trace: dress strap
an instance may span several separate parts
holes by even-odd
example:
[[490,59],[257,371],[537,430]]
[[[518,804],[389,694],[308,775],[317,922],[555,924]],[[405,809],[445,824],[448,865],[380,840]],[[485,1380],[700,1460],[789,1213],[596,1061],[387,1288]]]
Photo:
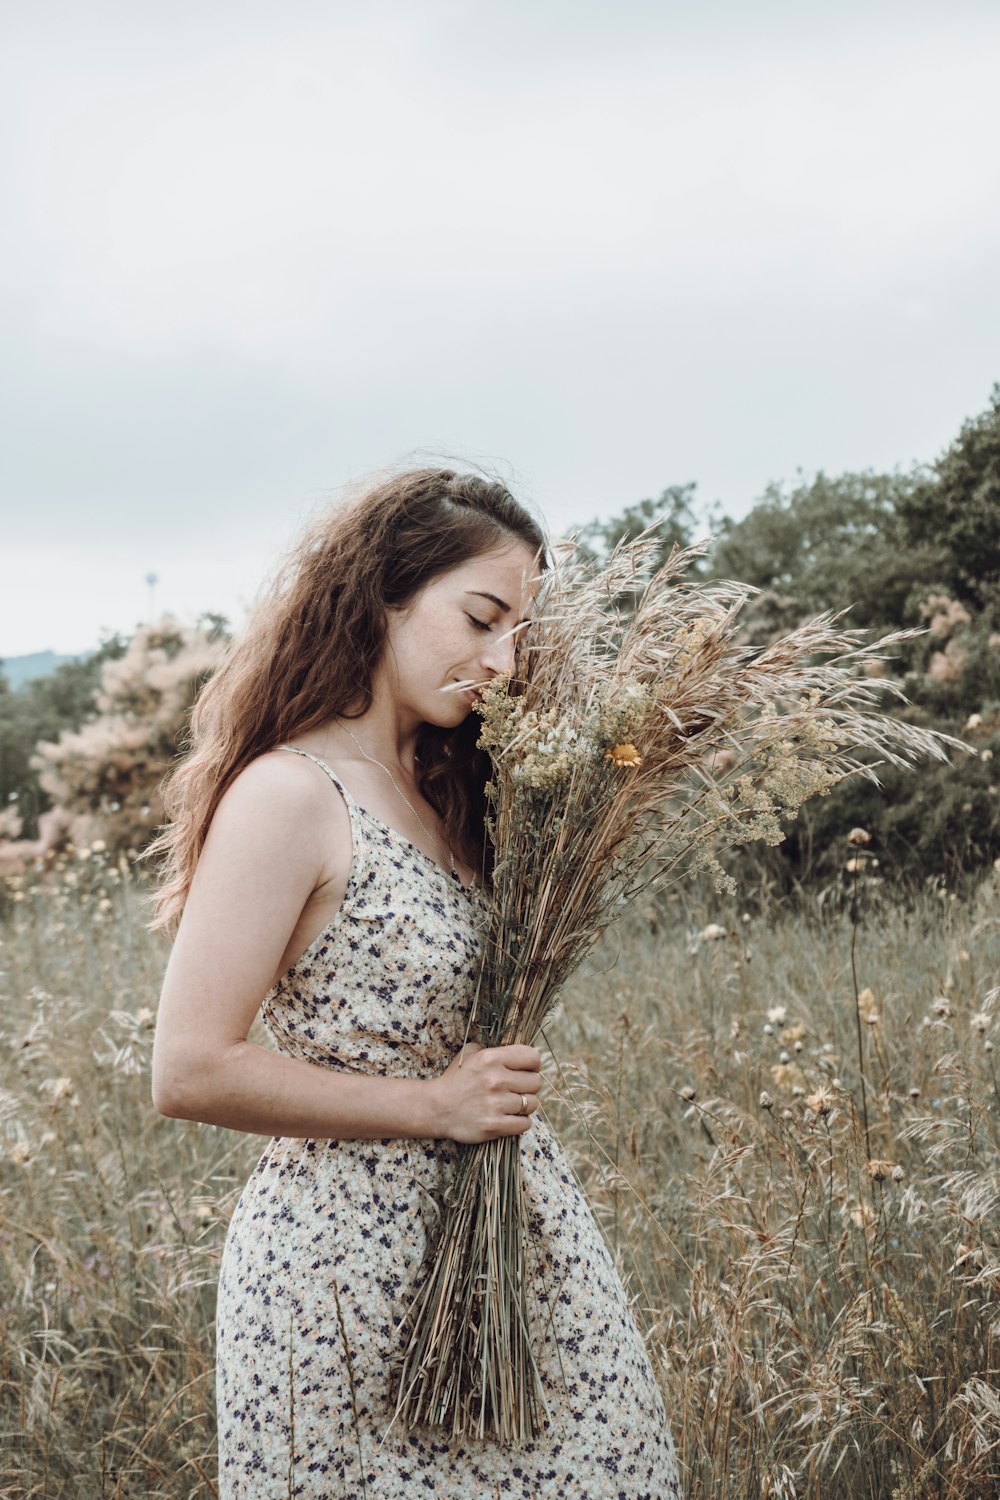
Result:
[[278,749],[289,751],[314,761],[326,774],[338,789],[348,808],[351,823],[353,848],[352,861],[352,878],[354,882],[359,881],[363,859],[364,842],[363,821],[360,814],[362,810],[350,795],[340,779],[328,764],[315,754],[295,746],[283,743],[277,746]]

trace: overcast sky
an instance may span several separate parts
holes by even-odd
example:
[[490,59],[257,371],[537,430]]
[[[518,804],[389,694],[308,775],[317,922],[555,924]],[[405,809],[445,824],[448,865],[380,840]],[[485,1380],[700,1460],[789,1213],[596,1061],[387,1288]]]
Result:
[[0,446],[0,658],[45,648],[77,652],[149,615],[151,570],[157,611],[223,610],[235,621],[312,507],[385,462],[444,453],[493,464],[557,532],[691,480],[703,505],[742,515],[770,480],[933,461],[1000,380],[1000,168],[1000,7],[993,1],[768,0],[386,0],[168,0],[119,3],[0,0],[0,375],[4,433]]

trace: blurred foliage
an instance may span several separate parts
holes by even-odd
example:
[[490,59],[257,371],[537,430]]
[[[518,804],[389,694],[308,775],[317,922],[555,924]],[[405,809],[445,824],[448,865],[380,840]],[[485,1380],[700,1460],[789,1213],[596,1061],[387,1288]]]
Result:
[[899,505],[899,515],[906,547],[935,553],[939,581],[942,588],[973,608],[987,611],[993,624],[1000,624],[1000,381],[994,385],[989,406],[983,413],[963,424],[958,437],[941,458],[917,481]]
[[160,621],[140,627],[121,657],[104,665],[95,699],[96,711],[79,730],[63,730],[55,741],[39,743],[33,761],[43,789],[67,816],[66,834],[77,847],[99,837],[113,850],[142,850],[164,819],[159,787],[173,760],[181,752],[196,695],[222,659],[227,639],[221,624],[203,619],[193,626],[183,625],[166,615]]
[[[647,498],[628,507],[619,515],[606,520],[595,520],[578,529],[577,534],[582,550],[596,561],[604,561],[619,543],[634,539],[656,522],[658,546],[653,566],[659,566],[667,560],[674,546],[687,547],[700,536],[708,534],[708,526],[699,527],[699,513],[694,499],[695,483],[668,487],[657,500]],[[706,559],[696,559],[687,574],[694,579],[707,577],[710,570]]]
[[813,481],[786,492],[780,484],[771,484],[746,517],[738,522],[724,521],[711,561],[712,576],[737,579],[785,600],[787,610],[803,618],[829,609],[849,611],[844,623],[849,626],[876,627],[915,622],[916,597],[939,582],[934,552],[903,549],[899,507],[914,483],[910,477],[863,472],[831,477],[819,473]]
[[81,847],[96,838],[113,850],[139,850],[153,837],[164,813],[158,787],[182,746],[196,694],[221,659],[228,636],[226,620],[220,615],[205,615],[193,626],[180,624],[169,616],[139,628],[127,644],[116,638],[87,660],[59,666],[50,676],[28,683],[16,692],[0,688],[0,733],[6,732],[8,790],[0,818],[0,868],[13,869],[27,861],[47,857],[69,840]]
[[0,669],[0,807],[16,807],[25,838],[37,837],[39,815],[51,807],[51,797],[40,787],[37,770],[30,765],[32,756],[39,741],[56,739],[64,731],[78,730],[95,711],[95,701],[104,664],[119,659],[127,650],[127,642],[116,634],[103,640],[98,650],[87,657],[59,664],[49,675],[28,681],[14,692]]

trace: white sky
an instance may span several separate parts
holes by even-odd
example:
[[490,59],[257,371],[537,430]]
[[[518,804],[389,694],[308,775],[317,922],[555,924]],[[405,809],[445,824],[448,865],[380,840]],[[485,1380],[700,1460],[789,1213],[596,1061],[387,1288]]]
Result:
[[557,532],[693,479],[700,502],[742,515],[770,480],[931,461],[985,404],[1000,373],[1000,167],[1000,5],[982,2],[594,0],[291,0],[163,0],[159,3],[0,3],[0,399],[0,657],[46,648],[77,652],[148,615],[147,572],[159,574],[155,605],[186,615],[217,608],[235,620],[314,505],[366,471],[414,452],[491,461]]

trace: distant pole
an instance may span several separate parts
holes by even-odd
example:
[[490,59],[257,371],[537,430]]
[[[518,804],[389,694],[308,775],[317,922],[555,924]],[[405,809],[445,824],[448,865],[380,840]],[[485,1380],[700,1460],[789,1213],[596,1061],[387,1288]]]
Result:
[[149,572],[146,576],[146,582],[149,587],[149,619],[151,624],[155,617],[155,592],[156,586],[159,581],[158,575],[154,572]]

